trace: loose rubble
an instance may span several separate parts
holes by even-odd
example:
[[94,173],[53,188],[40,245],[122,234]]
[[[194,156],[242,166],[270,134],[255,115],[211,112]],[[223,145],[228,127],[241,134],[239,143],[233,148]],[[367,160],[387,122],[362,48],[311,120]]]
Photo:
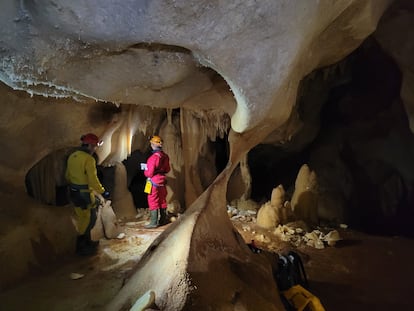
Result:
[[[332,247],[336,245],[337,241],[341,240],[340,234],[336,229],[319,227],[313,230],[309,229],[309,226],[303,221],[295,221],[285,224],[280,224],[272,230],[269,230],[269,234],[273,234],[280,238],[283,241],[288,242],[294,246],[297,247],[305,245],[318,249],[322,249],[326,247]],[[251,225],[256,223],[257,210],[241,210],[233,206],[229,205],[227,207],[227,213],[232,221],[242,223],[241,227],[243,231],[247,232],[247,231],[254,235],[255,233],[255,241],[267,244],[271,242],[271,239],[264,234],[257,234]],[[346,228],[347,226],[341,223],[340,228]]]

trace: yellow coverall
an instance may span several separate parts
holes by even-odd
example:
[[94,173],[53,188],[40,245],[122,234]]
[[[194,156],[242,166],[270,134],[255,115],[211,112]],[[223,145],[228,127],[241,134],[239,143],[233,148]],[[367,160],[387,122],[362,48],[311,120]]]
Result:
[[[91,214],[91,209],[96,208],[97,206],[95,197],[92,192],[94,190],[101,194],[105,192],[104,188],[97,177],[96,162],[94,157],[86,150],[81,149],[72,153],[67,160],[67,167],[65,175],[68,182],[69,182],[71,187],[79,189],[80,193],[86,200],[88,204],[83,204],[83,206],[75,206],[75,212],[77,216],[77,230],[82,236],[88,228],[90,230]],[[75,205],[79,205],[75,201]]]

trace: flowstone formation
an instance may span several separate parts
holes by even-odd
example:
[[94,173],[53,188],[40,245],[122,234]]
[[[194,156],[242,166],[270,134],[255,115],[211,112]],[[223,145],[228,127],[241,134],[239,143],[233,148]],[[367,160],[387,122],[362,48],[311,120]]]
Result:
[[[226,214],[226,189],[233,172],[252,147],[270,137],[273,143],[287,142],[298,129],[288,122],[296,99],[297,89],[302,78],[314,69],[334,63],[346,56],[374,31],[381,15],[391,2],[386,0],[313,1],[237,1],[212,3],[208,1],[97,1],[86,4],[82,1],[39,1],[33,2],[8,0],[1,3],[0,36],[0,79],[11,88],[63,100],[45,99],[47,107],[33,104],[40,100],[12,94],[13,101],[2,101],[4,133],[0,180],[5,186],[0,197],[10,203],[25,192],[23,182],[26,172],[51,151],[76,144],[81,134],[93,128],[106,142],[98,154],[100,162],[114,165],[126,159],[132,151],[146,144],[146,136],[158,132],[174,141],[166,150],[173,158],[174,187],[184,185],[181,191],[171,188],[174,198],[186,204],[187,210],[183,218],[158,238],[138,265],[136,271],[109,306],[107,310],[127,310],[151,287],[155,293],[155,301],[163,310],[206,309],[213,305],[215,309],[283,310],[272,276],[269,260],[254,258],[232,226]],[[228,161],[221,173],[216,170],[200,173],[201,161],[206,168],[213,160],[211,143],[219,138],[229,140]],[[12,219],[16,210],[27,215],[23,227],[31,226],[40,208],[55,216],[51,207],[34,202],[13,211],[6,210]],[[47,223],[47,240],[58,249],[59,241]],[[19,278],[26,270],[22,261],[17,273],[10,272],[7,280]],[[114,103],[115,110],[91,109],[105,103]],[[23,251],[39,265],[39,261],[27,246]],[[211,286],[211,281],[223,278],[227,280]],[[12,247],[1,247],[17,257]],[[39,126],[43,135],[32,135]],[[9,231],[1,242],[6,245]],[[26,210],[37,210],[33,215]],[[123,204],[122,195],[117,202]]]

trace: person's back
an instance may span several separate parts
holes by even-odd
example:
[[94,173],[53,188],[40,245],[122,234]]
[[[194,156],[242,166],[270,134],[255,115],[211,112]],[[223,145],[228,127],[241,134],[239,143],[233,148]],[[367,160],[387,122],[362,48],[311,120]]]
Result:
[[170,170],[169,158],[167,154],[163,150],[159,149],[154,151],[152,155],[148,158],[147,163],[147,170],[144,171],[145,176],[152,179],[151,180],[155,183],[160,185],[164,185],[166,181],[166,175]]
[[80,149],[73,152],[68,158],[67,163],[66,178],[70,184],[77,185],[87,185],[90,190],[94,190],[99,193],[103,193],[104,189],[97,176],[96,162],[93,156],[89,153],[87,149],[81,147]]
[[109,197],[109,193],[104,189],[97,176],[96,161],[93,154],[98,146],[102,143],[95,134],[89,133],[81,137],[82,145],[79,149],[70,154],[67,160],[67,166],[65,176],[69,183],[70,199],[75,206],[76,220],[76,228],[79,234],[77,239],[76,250],[79,255],[90,255],[95,254],[99,243],[91,240],[90,232],[95,224],[97,216],[96,210],[98,203],[93,192],[93,190],[107,198]]

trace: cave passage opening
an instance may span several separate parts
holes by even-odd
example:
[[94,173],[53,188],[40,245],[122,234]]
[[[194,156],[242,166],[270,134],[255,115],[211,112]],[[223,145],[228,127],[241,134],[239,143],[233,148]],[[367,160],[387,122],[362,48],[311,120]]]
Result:
[[[400,70],[393,60],[381,47],[372,35],[365,40],[362,45],[343,60],[334,65],[316,70],[302,80],[296,108],[301,119],[305,125],[286,144],[261,144],[252,149],[248,154],[252,180],[252,199],[262,203],[269,200],[273,189],[280,184],[284,186],[288,199],[294,190],[296,177],[301,166],[306,163],[318,175],[319,196],[329,196],[334,192],[338,205],[342,206],[333,217],[324,221],[344,222],[353,228],[369,234],[414,236],[414,230],[410,224],[414,216],[413,169],[410,162],[414,140],[400,96],[402,77]],[[307,141],[298,152],[295,147],[298,141]],[[303,131],[316,134],[303,140]]]

